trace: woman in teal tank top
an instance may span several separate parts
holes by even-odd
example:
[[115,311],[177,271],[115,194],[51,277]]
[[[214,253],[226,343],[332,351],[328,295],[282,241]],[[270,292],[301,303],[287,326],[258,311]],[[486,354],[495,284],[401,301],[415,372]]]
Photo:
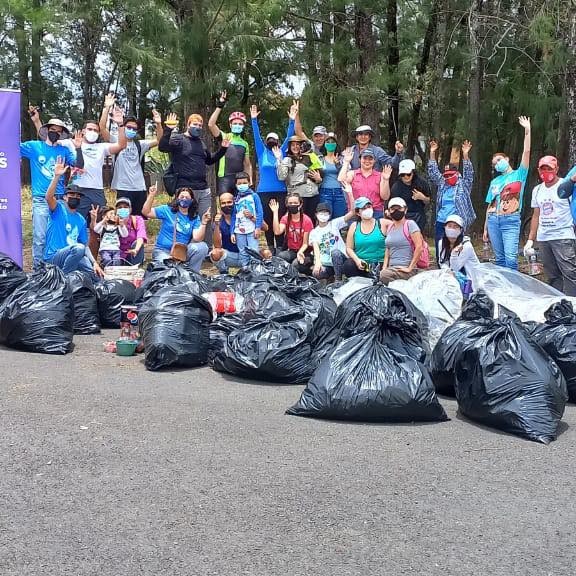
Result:
[[360,221],[351,225],[347,236],[347,258],[343,267],[343,272],[346,277],[361,276],[368,277],[372,276],[374,271],[384,260],[385,248],[385,234],[392,222],[385,219],[375,219],[373,215],[373,208],[369,199],[365,197],[359,197],[355,202],[356,213],[360,216]]

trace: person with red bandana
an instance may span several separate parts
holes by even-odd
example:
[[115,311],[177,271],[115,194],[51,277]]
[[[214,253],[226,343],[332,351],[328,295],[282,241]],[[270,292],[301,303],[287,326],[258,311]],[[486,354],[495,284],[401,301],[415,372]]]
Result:
[[474,169],[469,157],[472,144],[466,139],[461,145],[463,170],[460,174],[457,164],[445,164],[443,172],[440,172],[436,158],[439,145],[436,140],[431,140],[429,147],[430,158],[428,164],[428,174],[430,179],[437,187],[435,236],[436,258],[437,262],[439,255],[439,243],[444,235],[445,224],[450,216],[457,215],[462,219],[465,232],[475,220],[476,216],[471,199],[471,194],[474,177]]
[[545,272],[551,285],[569,296],[576,296],[576,238],[571,208],[569,199],[565,198],[559,189],[563,181],[558,175],[558,160],[553,156],[545,156],[538,161],[538,171],[541,183],[534,187],[532,194],[531,206],[533,210],[529,238],[524,247],[524,255],[527,259],[534,254],[533,242],[537,239],[539,246],[539,251]]

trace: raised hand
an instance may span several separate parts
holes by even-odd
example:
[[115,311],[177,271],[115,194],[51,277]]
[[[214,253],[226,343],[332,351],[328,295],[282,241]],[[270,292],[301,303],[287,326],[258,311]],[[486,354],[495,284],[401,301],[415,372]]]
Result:
[[274,146],[276,147],[273,147],[272,151],[274,155],[277,160],[282,160],[283,157],[282,152],[279,146]]
[[223,148],[227,148],[230,146],[231,142],[231,140],[229,136],[227,134],[222,140],[221,145]]
[[344,163],[350,164],[354,156],[353,148],[349,147],[344,150],[344,151],[342,155]]
[[269,203],[269,206],[272,211],[273,212],[277,214],[279,210],[279,204],[277,200],[275,199],[271,199]]
[[168,114],[165,122],[166,126],[171,127],[169,128],[174,128],[179,125],[178,124],[178,117],[175,113],[172,113]]
[[472,147],[472,143],[468,140],[464,140],[461,147],[464,156],[468,156],[469,153]]
[[389,180],[391,177],[393,171],[393,167],[390,165],[385,165],[382,172],[382,175],[385,180]]
[[295,120],[299,112],[299,105],[297,101],[293,101],[293,103],[290,107],[289,112],[288,110],[288,115],[290,119]]
[[37,106],[29,105],[28,110],[29,115],[32,120],[36,120],[39,116],[39,109]]
[[156,184],[154,184],[150,186],[148,191],[148,195],[152,196],[156,196],[158,192],[158,189]]
[[404,150],[404,146],[401,141],[396,141],[395,146],[395,150],[397,154],[402,154]]
[[226,103],[227,99],[227,91],[225,90],[221,92],[219,98],[219,103],[223,105],[224,104]]
[[64,175],[69,168],[70,167],[65,164],[64,158],[60,156],[58,156],[55,163],[54,168],[54,175],[58,177],[59,178]]
[[98,215],[98,206],[93,204],[92,204],[89,212],[91,217],[91,220],[95,223],[97,219]]
[[116,97],[114,93],[108,93],[105,98],[104,104],[104,108],[110,108],[115,105],[116,101]]
[[83,140],[83,135],[81,130],[76,130],[74,134],[74,136],[73,143],[76,149],[81,148],[81,147]]
[[157,109],[153,108],[152,111],[152,117],[155,124],[159,124],[162,122],[162,118],[160,113],[159,113]]
[[524,116],[520,116],[518,119],[521,126],[526,130],[530,129],[531,125],[531,122],[529,117]]
[[250,115],[252,119],[257,119],[260,113],[256,105],[251,105],[250,110]]
[[204,214],[203,215],[201,221],[202,224],[206,225],[210,222],[211,218],[211,208],[208,208]]

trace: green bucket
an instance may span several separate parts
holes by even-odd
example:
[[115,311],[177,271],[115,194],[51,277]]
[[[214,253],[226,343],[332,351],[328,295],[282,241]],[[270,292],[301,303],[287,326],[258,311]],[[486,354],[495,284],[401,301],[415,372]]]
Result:
[[132,356],[135,354],[136,349],[138,345],[138,340],[117,340],[116,345],[117,351],[117,355],[125,357]]

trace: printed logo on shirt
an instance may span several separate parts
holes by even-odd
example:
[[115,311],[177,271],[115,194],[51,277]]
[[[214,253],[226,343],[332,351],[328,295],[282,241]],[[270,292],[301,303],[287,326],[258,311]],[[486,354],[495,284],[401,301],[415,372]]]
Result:
[[508,183],[502,190],[500,194],[500,214],[504,215],[508,215],[519,211],[520,207],[520,195],[522,188],[522,181],[513,181],[515,182]]
[[553,202],[549,201],[546,201],[542,203],[541,211],[544,216],[549,216],[553,215],[554,211],[554,206]]

